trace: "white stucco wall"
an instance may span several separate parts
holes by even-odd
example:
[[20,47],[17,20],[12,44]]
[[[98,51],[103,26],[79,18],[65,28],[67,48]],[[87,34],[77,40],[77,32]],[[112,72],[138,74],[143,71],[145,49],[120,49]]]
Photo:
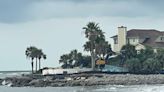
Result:
[[139,38],[127,38],[129,39],[129,43],[132,45],[136,45],[139,44]]
[[114,44],[113,51],[115,52],[119,52],[118,44]]
[[63,72],[67,72],[69,74],[78,73],[83,72],[92,71],[92,69],[90,68],[85,68],[81,69],[46,69],[42,71],[42,75],[56,74],[63,74]]
[[122,26],[123,27],[118,27],[118,51],[120,51],[122,47],[122,46],[126,45],[127,42],[126,41],[127,28]]
[[141,44],[137,44],[135,47],[136,50],[138,51],[142,49],[145,49],[145,46]]

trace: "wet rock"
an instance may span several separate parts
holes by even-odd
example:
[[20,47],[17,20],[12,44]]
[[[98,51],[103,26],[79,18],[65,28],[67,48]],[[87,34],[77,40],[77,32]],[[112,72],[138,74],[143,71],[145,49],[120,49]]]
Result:
[[[9,85],[10,84],[11,86],[15,86],[16,87],[28,86],[28,83],[32,80],[31,78],[28,77],[12,77],[12,78],[6,78],[3,80],[3,85]],[[12,84],[12,85],[11,84]]]
[[85,80],[87,78],[85,77],[81,77],[81,80]]
[[76,80],[79,80],[80,78],[81,77],[77,77]]
[[47,81],[55,80],[55,77],[53,76],[45,76],[44,80]]
[[67,85],[72,86],[83,86],[79,83],[82,81],[78,80],[73,80],[75,81],[72,81]]
[[127,74],[129,75],[117,74],[114,75],[106,74],[101,75],[103,74],[98,75],[98,73],[95,77],[95,75],[86,74],[84,75],[78,75],[66,76],[63,75],[61,76],[65,78],[63,79],[57,78],[53,76],[47,76],[36,78],[27,76],[17,77],[13,77],[2,79],[0,79],[1,84],[6,85],[4,86],[21,87],[27,86],[34,87],[48,87],[46,86],[54,87],[71,86],[86,86],[101,85],[105,85],[109,84],[114,85],[131,85],[148,84],[164,84],[164,75],[137,75]]
[[0,79],[0,85],[2,85],[3,79]]
[[7,86],[12,86],[12,82],[10,81],[3,80],[2,83],[2,85]]
[[73,79],[69,77],[70,78],[66,78],[67,82],[68,81],[74,80]]
[[51,82],[50,81],[46,81],[39,79],[34,79],[36,80],[31,80],[33,81],[29,82],[29,86],[38,87],[44,87],[49,86]]

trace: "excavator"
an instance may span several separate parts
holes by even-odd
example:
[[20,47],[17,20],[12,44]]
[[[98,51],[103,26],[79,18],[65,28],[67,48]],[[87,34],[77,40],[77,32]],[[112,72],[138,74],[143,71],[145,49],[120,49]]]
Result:
[[105,58],[106,59],[98,58],[96,61],[96,66],[98,66],[98,69],[102,70],[105,66],[105,65],[108,61],[109,57],[113,55],[114,54],[116,53],[114,52],[110,49],[106,52],[108,52]]

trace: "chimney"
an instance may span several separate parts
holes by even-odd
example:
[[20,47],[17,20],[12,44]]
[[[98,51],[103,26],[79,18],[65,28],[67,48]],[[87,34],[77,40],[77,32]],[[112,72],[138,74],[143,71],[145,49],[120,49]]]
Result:
[[126,45],[126,39],[127,31],[127,27],[121,26],[122,27],[118,27],[118,50],[120,51],[122,47],[122,46]]

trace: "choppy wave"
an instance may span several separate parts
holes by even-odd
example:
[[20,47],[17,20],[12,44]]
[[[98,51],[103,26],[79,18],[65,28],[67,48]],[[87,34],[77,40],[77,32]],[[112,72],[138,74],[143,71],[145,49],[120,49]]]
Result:
[[55,92],[53,91],[58,92],[164,92],[163,89],[164,91],[164,85],[134,85],[126,86],[120,85],[122,86],[118,85],[119,86],[115,85],[107,85],[105,86],[95,86],[85,87],[81,86],[77,87],[44,87],[42,88],[38,87],[40,88],[35,87],[37,88],[31,87],[15,87],[13,88],[4,86],[0,86],[0,90],[1,88],[0,92],[14,92],[12,91],[19,92],[30,92],[28,91],[35,92]]
[[6,73],[6,75],[19,75],[19,73]]
[[23,74],[28,74],[30,72],[0,72],[0,78],[10,77],[15,76],[19,76]]
[[4,73],[0,73],[0,75],[2,74]]
[[129,86],[119,85],[109,85],[105,86],[95,86],[97,87],[94,86],[86,88],[81,89],[77,89],[76,91],[73,92],[164,92],[163,89],[164,91],[164,85],[133,85]]

